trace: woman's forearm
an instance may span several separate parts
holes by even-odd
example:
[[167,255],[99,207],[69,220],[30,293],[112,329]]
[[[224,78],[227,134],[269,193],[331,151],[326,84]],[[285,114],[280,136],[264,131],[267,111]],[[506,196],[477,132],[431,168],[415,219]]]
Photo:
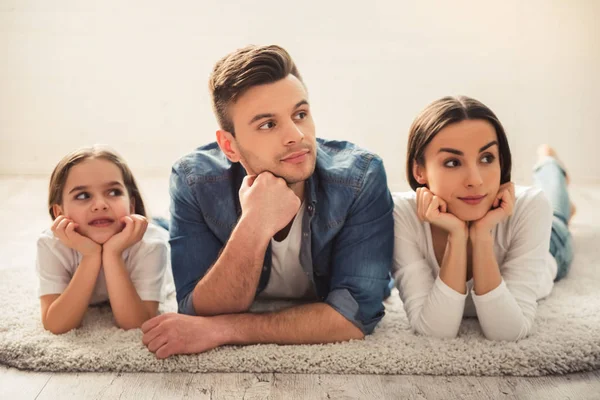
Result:
[[461,294],[466,294],[467,258],[467,250],[468,236],[461,234],[457,234],[455,235],[448,235],[445,251],[439,274],[440,279],[449,287]]
[[479,296],[486,294],[499,286],[502,280],[498,264],[493,247],[493,236],[489,233],[486,234],[470,237],[472,248],[472,259],[473,277],[475,294]]

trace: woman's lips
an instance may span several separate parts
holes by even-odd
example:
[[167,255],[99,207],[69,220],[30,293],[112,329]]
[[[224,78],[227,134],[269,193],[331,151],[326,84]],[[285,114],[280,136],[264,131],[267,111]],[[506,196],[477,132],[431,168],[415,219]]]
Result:
[[470,205],[476,205],[480,203],[486,196],[487,195],[482,195],[480,196],[473,196],[463,197],[459,197],[459,199],[466,203]]
[[88,225],[95,227],[106,227],[112,225],[114,222],[114,220],[106,218],[102,218],[104,219],[96,219],[90,222],[89,223]]

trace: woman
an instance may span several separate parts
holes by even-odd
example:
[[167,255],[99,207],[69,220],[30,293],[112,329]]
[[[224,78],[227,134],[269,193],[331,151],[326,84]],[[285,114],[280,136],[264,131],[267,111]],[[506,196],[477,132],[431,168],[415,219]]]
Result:
[[447,338],[456,337],[463,316],[477,316],[485,337],[494,340],[518,340],[527,336],[532,330],[538,300],[550,294],[554,282],[566,274],[572,259],[572,247],[568,224],[571,214],[566,173],[550,147],[542,146],[539,151],[540,159],[534,171],[535,187],[515,187],[511,181],[511,154],[503,127],[493,112],[479,101],[466,97],[445,97],[429,105],[416,119],[411,127],[407,153],[407,176],[413,191],[395,195],[395,226],[394,277],[412,328],[422,334]]

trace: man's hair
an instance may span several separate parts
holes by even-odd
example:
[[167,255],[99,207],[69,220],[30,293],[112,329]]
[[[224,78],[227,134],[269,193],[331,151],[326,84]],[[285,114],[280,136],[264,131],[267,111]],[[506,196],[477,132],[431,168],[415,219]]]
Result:
[[287,51],[277,45],[261,46],[251,45],[235,51],[217,62],[209,79],[209,90],[212,97],[213,108],[219,124],[222,129],[235,135],[233,123],[228,111],[229,106],[234,103],[246,91],[254,86],[273,83],[293,74],[302,83],[302,79],[291,57]]
[[457,97],[445,97],[433,102],[422,111],[415,119],[410,129],[407,149],[406,168],[407,179],[413,190],[425,185],[418,183],[413,175],[413,162],[420,166],[425,164],[424,152],[426,147],[437,134],[448,125],[466,120],[483,120],[488,122],[494,127],[497,137],[499,152],[499,160],[501,168],[501,184],[511,181],[511,154],[507,138],[503,127],[496,115],[486,106],[477,100],[464,96]]

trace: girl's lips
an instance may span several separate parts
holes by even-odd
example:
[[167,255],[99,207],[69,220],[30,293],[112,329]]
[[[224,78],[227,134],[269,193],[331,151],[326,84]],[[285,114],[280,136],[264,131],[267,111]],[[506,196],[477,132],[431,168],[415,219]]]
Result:
[[106,227],[112,225],[114,222],[114,220],[110,219],[98,219],[91,221],[88,225],[95,227]]
[[466,203],[470,205],[476,205],[480,203],[486,196],[487,195],[482,195],[484,196],[475,196],[463,197],[459,197],[459,199]]

